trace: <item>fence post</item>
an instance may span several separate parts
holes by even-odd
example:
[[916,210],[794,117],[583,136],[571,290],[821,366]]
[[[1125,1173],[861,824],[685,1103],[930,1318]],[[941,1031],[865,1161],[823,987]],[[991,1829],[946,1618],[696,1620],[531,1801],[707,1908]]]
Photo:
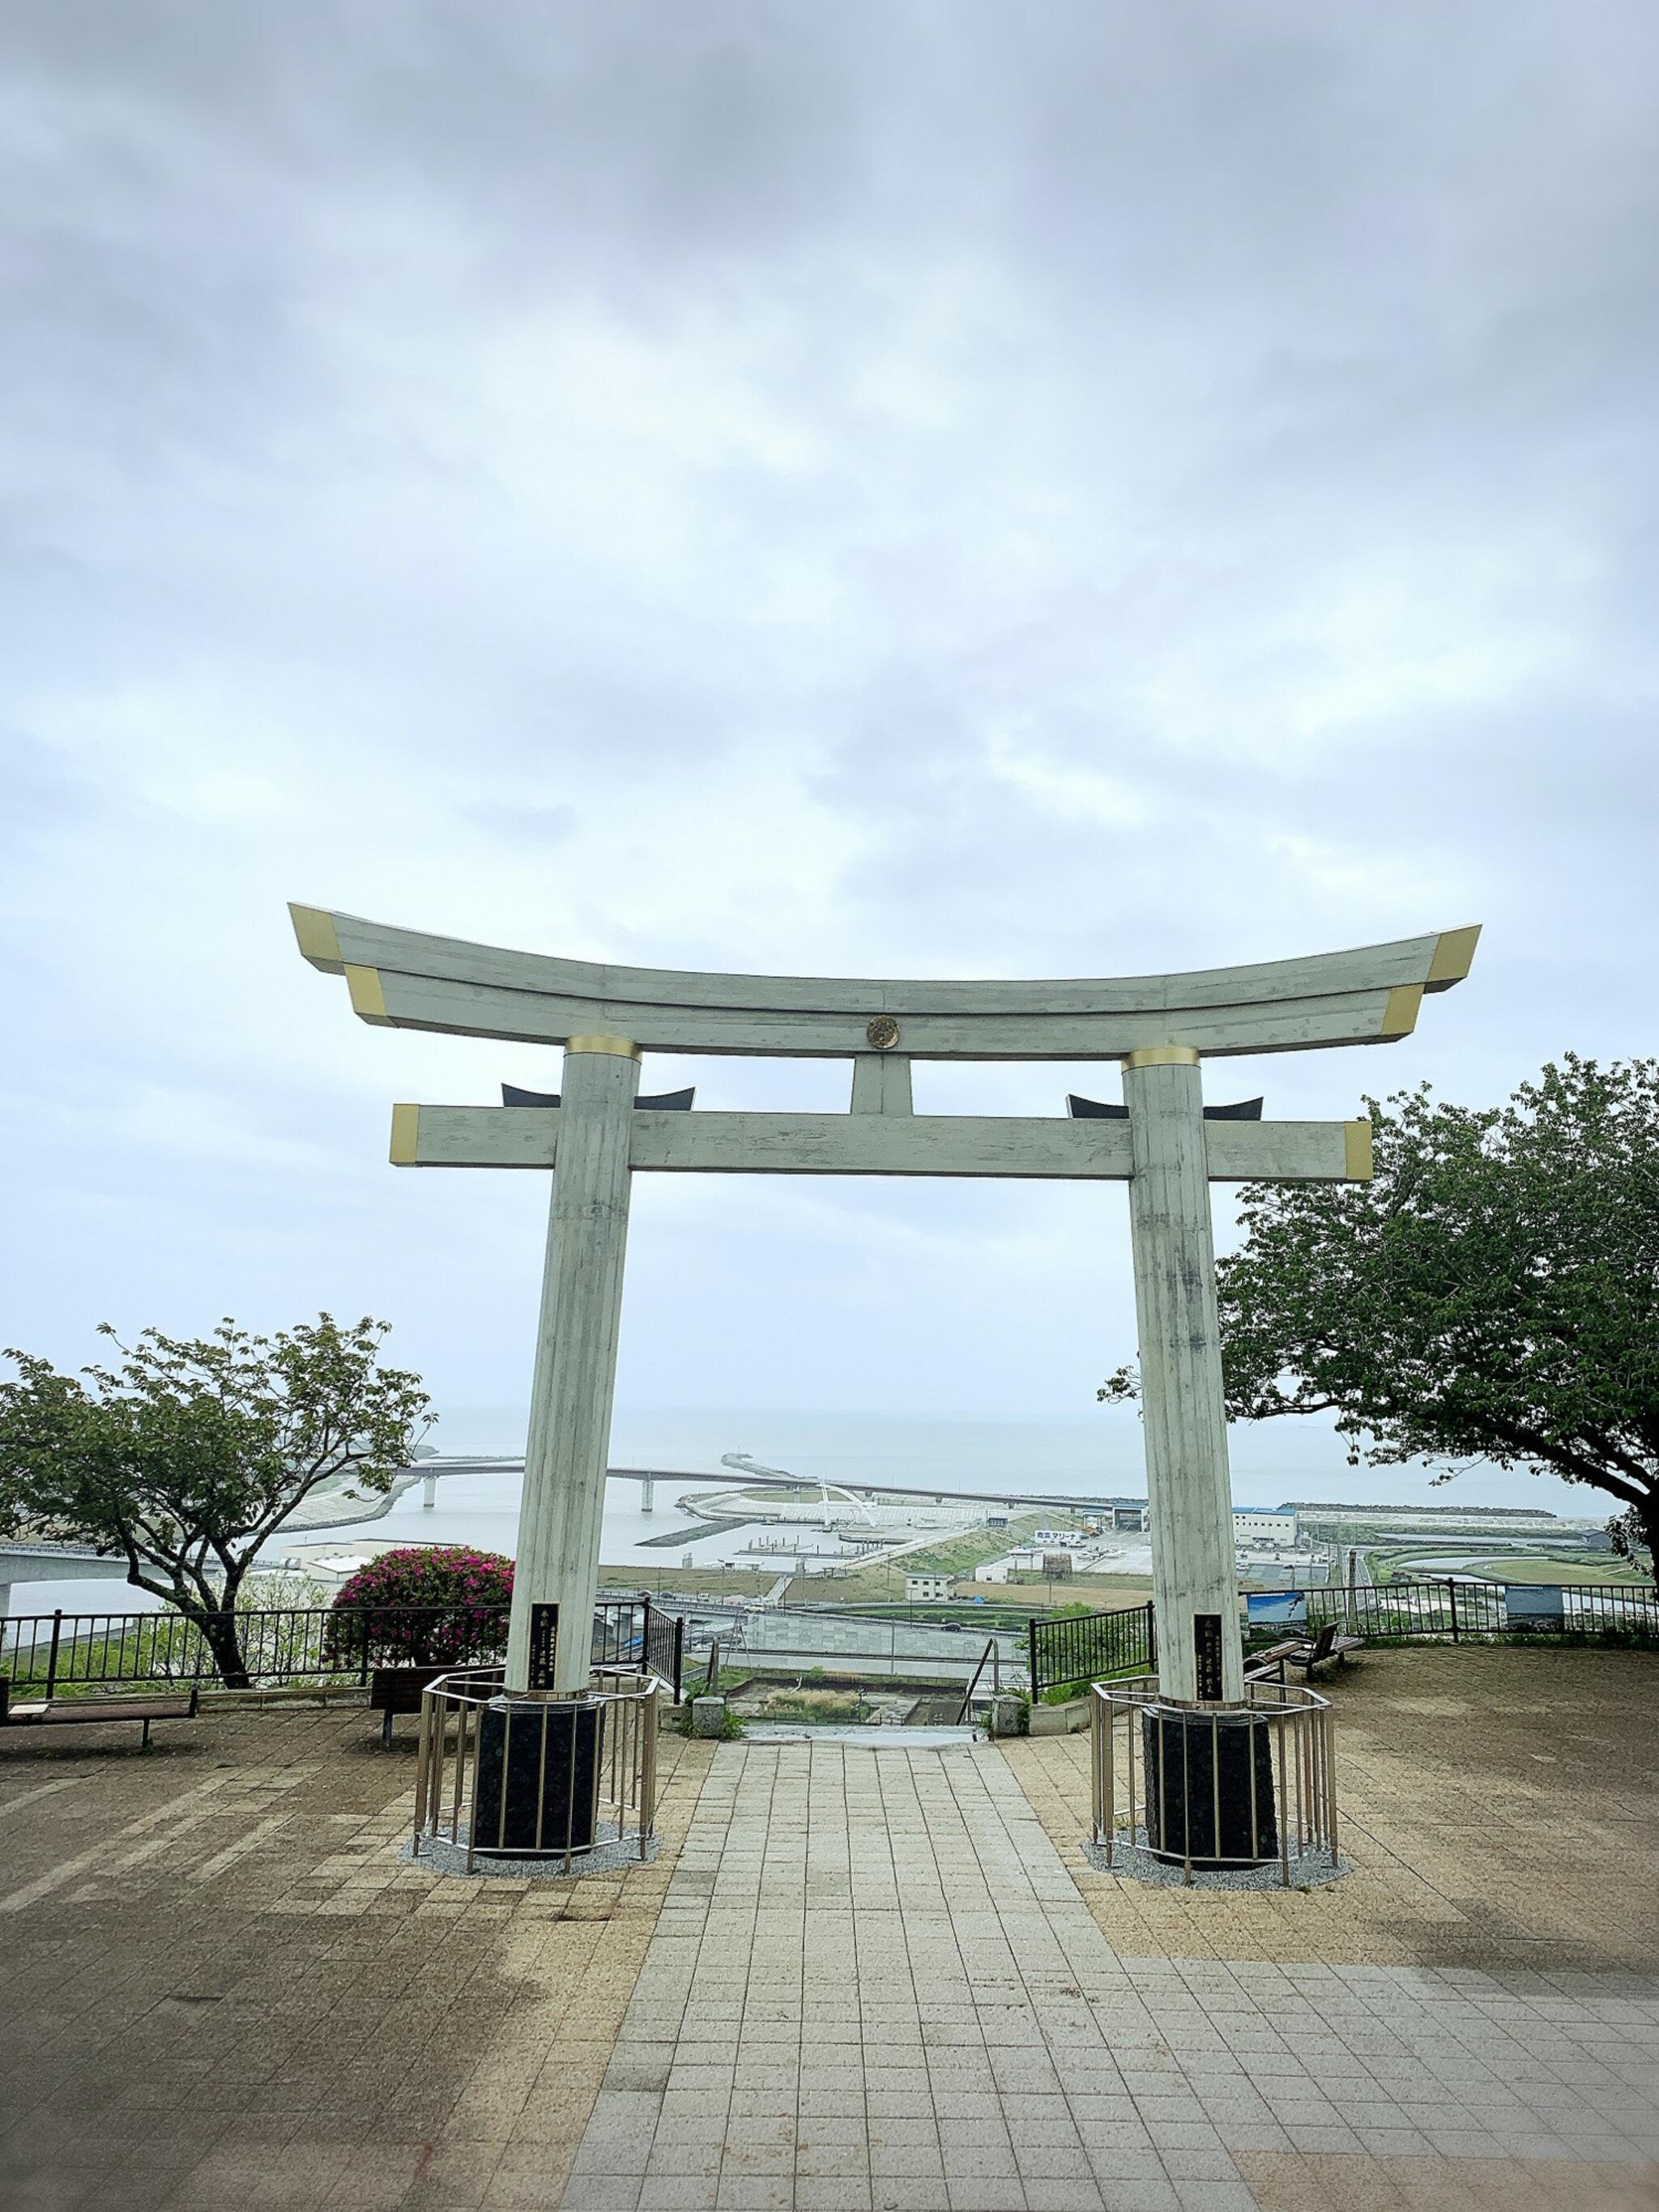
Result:
[[49,1700],[54,1695],[64,1613],[60,1607],[54,1611],[49,1651],[46,1686],[46,1696]]
[[1150,1599],[1146,1605],[1146,1669],[1148,1673],[1155,1672],[1157,1668],[1157,1645],[1154,1602]]
[[1028,1656],[1030,1693],[1034,1705],[1039,1694],[1038,1664],[1038,1637],[1036,1619],[1034,1613],[1028,1620]]
[[359,1674],[359,1685],[367,1685],[368,1674],[369,1648],[367,1616],[359,1615],[363,1632]]
[[684,1621],[684,1616],[676,1617],[674,1624],[673,1654],[673,1698],[676,1706],[681,1702]]
[[1454,1579],[1449,1578],[1448,1586],[1449,1598],[1452,1638],[1455,1644],[1459,1641],[1459,1625],[1457,1609],[1456,1585]]

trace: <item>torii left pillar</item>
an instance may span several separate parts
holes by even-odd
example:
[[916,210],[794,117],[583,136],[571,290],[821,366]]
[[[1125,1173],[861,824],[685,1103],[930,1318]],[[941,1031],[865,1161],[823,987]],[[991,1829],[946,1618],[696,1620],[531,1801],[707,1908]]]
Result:
[[564,1050],[560,1129],[531,1404],[504,1691],[480,1711],[474,1844],[533,1857],[583,1850],[597,1842],[605,1710],[588,1692],[629,1204],[631,1124],[640,1073],[638,1048],[629,1040],[598,1035],[571,1036]]
[[[629,1208],[631,1122],[641,1071],[638,1048],[620,1037],[579,1035],[566,1044],[561,1090],[560,1130],[534,1370],[506,1672],[507,1692],[549,1689],[568,1695],[588,1687]],[[556,1625],[549,1671],[547,1629]]]

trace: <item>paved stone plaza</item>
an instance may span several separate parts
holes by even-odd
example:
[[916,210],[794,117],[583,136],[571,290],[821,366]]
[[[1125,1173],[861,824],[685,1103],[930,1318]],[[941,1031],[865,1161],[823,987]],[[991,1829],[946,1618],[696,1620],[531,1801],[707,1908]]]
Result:
[[1350,1877],[1306,1897],[1149,1892],[1087,1869],[1079,1853],[1087,1752],[1083,1739],[931,1749],[665,1742],[664,1850],[655,1863],[570,1886],[465,1882],[401,1863],[410,1757],[380,1754],[368,1714],[269,1710],[173,1727],[147,1759],[67,1732],[0,1740],[0,1960],[5,1977],[0,2203],[30,2212],[74,2207],[738,2208],[1291,2212],[1659,2206],[1659,1828],[1654,1820],[1659,1658],[1586,1651],[1371,1652],[1337,1685]]

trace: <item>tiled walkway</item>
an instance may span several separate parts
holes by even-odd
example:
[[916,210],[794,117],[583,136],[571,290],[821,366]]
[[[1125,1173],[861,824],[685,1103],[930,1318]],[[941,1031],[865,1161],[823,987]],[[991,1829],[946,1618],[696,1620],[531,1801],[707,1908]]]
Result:
[[[1659,1981],[1618,1976],[1121,1957],[1109,1945],[1003,1756],[992,1747],[930,1752],[732,1745],[716,1752],[562,2201],[573,2212],[816,2207],[818,2212],[1337,2212],[1441,2206],[1646,2206],[1659,2203]],[[489,2194],[488,2203],[543,2204],[526,2173],[521,2195]]]

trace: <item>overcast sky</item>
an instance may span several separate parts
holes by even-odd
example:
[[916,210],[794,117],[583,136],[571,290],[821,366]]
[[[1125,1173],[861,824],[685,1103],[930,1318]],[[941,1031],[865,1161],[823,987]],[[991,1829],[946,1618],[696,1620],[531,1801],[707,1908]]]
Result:
[[[879,975],[1108,975],[1266,959],[1483,921],[1475,971],[1401,1045],[1214,1068],[1212,1098],[1265,1091],[1270,1115],[1351,1115],[1363,1091],[1428,1079],[1456,1099],[1490,1101],[1565,1047],[1607,1056],[1653,1048],[1656,22],[1642,0],[1446,0],[763,5],[11,0],[0,64],[6,283],[0,926],[5,942],[3,1340],[78,1363],[100,1319],[183,1329],[374,1311],[444,1406],[524,1398],[546,1206],[539,1177],[397,1173],[385,1164],[391,1102],[490,1099],[501,1078],[554,1088],[556,1054],[368,1030],[295,951],[287,899],[496,943],[638,963]],[[651,1178],[635,1189],[622,1402],[1078,1418],[1134,1340],[1123,1194],[1083,1188]],[[703,1105],[844,1103],[844,1065],[651,1060],[647,1089],[695,1079]],[[918,1069],[920,1106],[1060,1112],[1068,1086],[1116,1096],[1111,1071]]]

